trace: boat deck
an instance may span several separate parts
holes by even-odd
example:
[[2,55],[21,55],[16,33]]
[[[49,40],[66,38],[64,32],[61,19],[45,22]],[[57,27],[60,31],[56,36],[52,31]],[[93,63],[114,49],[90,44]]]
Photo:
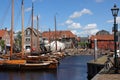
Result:
[[26,62],[26,60],[0,60],[0,64],[2,65],[3,64],[25,64]]

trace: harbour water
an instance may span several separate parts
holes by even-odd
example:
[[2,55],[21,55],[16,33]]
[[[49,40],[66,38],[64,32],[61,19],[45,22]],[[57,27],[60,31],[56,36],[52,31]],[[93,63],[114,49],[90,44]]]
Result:
[[94,58],[92,57],[94,56],[84,55],[78,55],[76,56],[70,56],[66,57],[60,61],[60,65],[59,65],[57,70],[49,71],[33,71],[35,72],[31,71],[27,72],[25,71],[19,72],[21,71],[16,72],[18,71],[14,72],[16,71],[13,72],[9,71],[1,71],[0,74],[0,80],[87,80],[87,65],[86,63]]

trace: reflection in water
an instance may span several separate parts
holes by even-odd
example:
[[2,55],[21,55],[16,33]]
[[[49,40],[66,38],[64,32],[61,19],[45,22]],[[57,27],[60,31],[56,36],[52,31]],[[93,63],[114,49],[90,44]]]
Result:
[[69,56],[71,57],[66,57],[65,59],[61,61],[61,65],[59,66],[58,73],[58,80],[87,80],[87,64],[86,64],[88,61],[93,59],[93,57],[91,56]]
[[92,59],[94,58],[91,56],[70,56],[68,57],[67,57],[60,61],[60,66],[59,64],[58,69],[53,71],[54,70],[50,71],[37,71],[31,72],[33,71],[29,72],[31,71],[27,72],[25,71],[23,72],[0,72],[0,80],[87,80],[87,64],[86,66],[87,61],[91,60]]

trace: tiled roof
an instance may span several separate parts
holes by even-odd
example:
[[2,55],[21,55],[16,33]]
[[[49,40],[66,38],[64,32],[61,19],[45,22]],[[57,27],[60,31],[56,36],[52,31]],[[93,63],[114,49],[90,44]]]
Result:
[[3,37],[5,35],[6,31],[7,30],[0,30],[0,37]]
[[[75,38],[76,36],[70,31],[56,31],[56,36],[58,38],[62,38],[64,36],[66,38]],[[43,32],[42,35],[44,38],[49,38],[49,35],[52,39],[53,38],[55,37],[55,31],[52,31],[48,32]]]
[[102,40],[114,40],[114,36],[112,35],[92,35],[90,38],[90,40],[95,40],[93,39]]
[[[33,28],[33,31],[36,36],[37,36],[37,29]],[[29,29],[31,30],[31,27],[28,27],[28,29],[27,27],[25,31]],[[41,36],[41,34],[39,30],[38,33],[39,31],[39,36]]]

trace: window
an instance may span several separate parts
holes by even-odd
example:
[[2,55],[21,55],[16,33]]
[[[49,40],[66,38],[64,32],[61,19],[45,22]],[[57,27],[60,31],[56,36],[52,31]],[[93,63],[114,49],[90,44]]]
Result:
[[26,38],[26,42],[30,42],[30,38]]
[[26,46],[26,49],[30,49],[30,46]]
[[66,38],[66,35],[62,35],[63,38]]
[[26,30],[26,35],[30,35],[30,30],[28,30],[30,29]]

